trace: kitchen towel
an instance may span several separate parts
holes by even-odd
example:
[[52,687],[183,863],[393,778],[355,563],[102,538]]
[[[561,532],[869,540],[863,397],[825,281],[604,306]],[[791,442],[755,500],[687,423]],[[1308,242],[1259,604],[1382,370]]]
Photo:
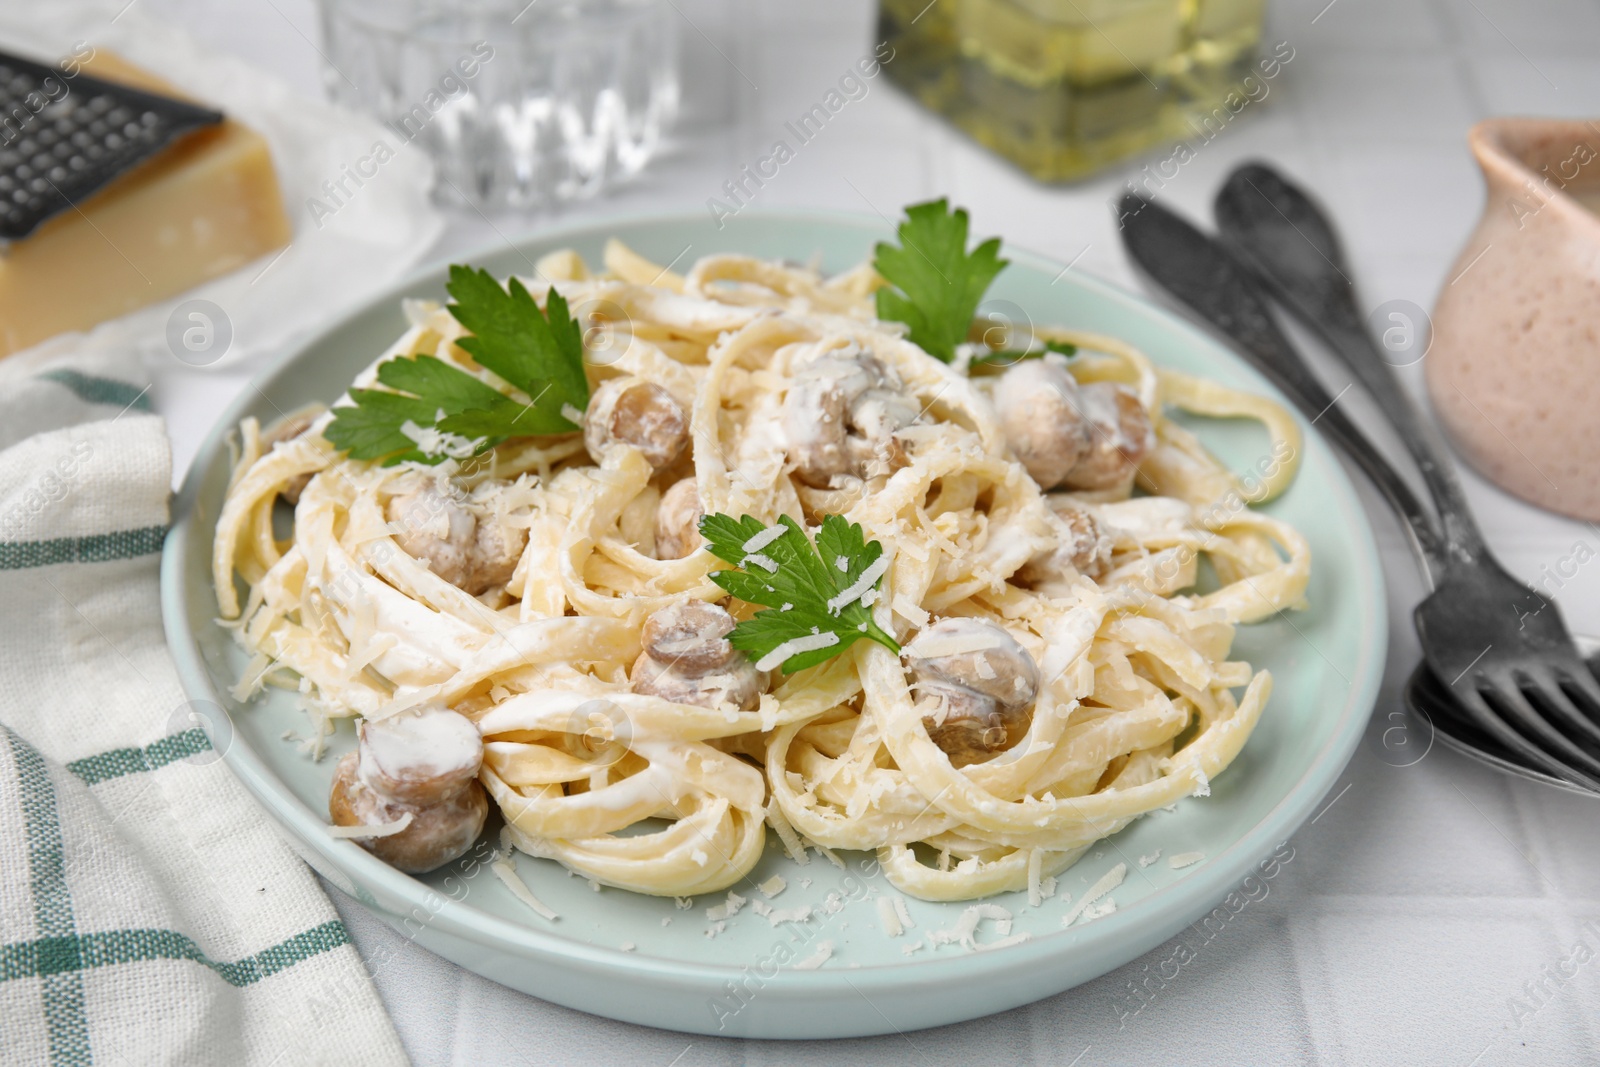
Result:
[[65,338],[0,363],[0,927],[0,1043],[9,1064],[404,1064],[398,1039],[340,919],[317,883],[214,751],[197,709],[186,701],[164,643],[158,592],[159,553],[168,521],[170,458],[163,420],[151,412],[146,384],[124,352],[101,350],[85,338]]

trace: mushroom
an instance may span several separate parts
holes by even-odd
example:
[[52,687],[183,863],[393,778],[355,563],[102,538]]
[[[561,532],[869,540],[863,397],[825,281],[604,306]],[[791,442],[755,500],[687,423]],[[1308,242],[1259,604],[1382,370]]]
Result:
[[1008,443],[1033,479],[1045,490],[1059,485],[1090,450],[1090,427],[1082,410],[1081,390],[1072,375],[1056,361],[1030,358],[1011,367],[1003,374],[994,388],[993,401]]
[[476,777],[482,760],[483,745],[475,725],[464,716],[439,705],[428,705],[415,711],[404,712],[381,719],[363,719],[358,728],[361,779],[374,789],[394,801],[416,805],[432,805],[459,791]]
[[699,521],[705,515],[694,477],[686,477],[673,484],[661,498],[655,524],[656,557],[663,560],[680,559],[690,555],[704,542],[699,532]]
[[338,764],[328,803],[333,824],[341,826],[380,826],[411,818],[403,830],[382,836],[355,838],[360,845],[400,870],[416,873],[432,870],[466,853],[481,832],[488,810],[486,794],[476,778],[484,754],[481,739],[471,721],[442,705],[430,705],[381,720],[364,720],[358,730],[358,747]]
[[1003,627],[985,620],[957,617],[944,619],[922,631],[904,650],[914,681],[918,708],[930,737],[956,767],[982,761],[1015,744],[1029,729],[1040,683],[1039,671],[1032,657]]
[[1080,387],[1081,411],[1090,424],[1091,438],[1088,450],[1067,475],[1062,484],[1069,489],[1086,491],[1125,488],[1131,483],[1139,464],[1155,446],[1155,433],[1148,413],[1132,389],[1119,383],[1095,382]]
[[790,370],[793,380],[783,406],[782,426],[796,474],[803,483],[819,488],[837,487],[843,477],[863,478],[890,472],[905,463],[905,452],[894,434],[918,420],[921,413],[913,401],[905,396],[899,379],[875,357],[853,345],[845,348],[814,351],[797,358]]
[[654,383],[634,378],[611,378],[599,385],[591,396],[584,420],[585,445],[596,463],[601,463],[605,452],[615,443],[631,445],[639,449],[654,470],[660,470],[670,465],[683,453],[689,438],[688,421],[683,409],[667,390]]
[[407,491],[390,498],[385,508],[390,528],[401,549],[414,558],[427,563],[433,573],[475,597],[510,580],[527,541],[527,532],[490,517],[481,519],[475,515],[465,494],[451,482],[429,478]]
[[675,702],[714,709],[728,703],[742,710],[756,709],[767,678],[743,653],[734,649],[727,637],[736,623],[723,607],[690,597],[657,611],[647,619],[640,635],[643,649],[631,672],[631,690]]
[[1026,562],[1015,575],[1021,584],[1034,588],[1048,589],[1052,584],[1071,577],[1075,572],[1096,580],[1111,569],[1112,541],[1104,532],[1094,515],[1078,501],[1065,494],[1047,494],[1044,499],[1051,512],[1050,524],[1057,540],[1054,547]]
[[[286,443],[298,439],[308,431],[325,409],[318,405],[293,413],[281,419],[262,434],[260,441],[263,451],[269,451],[281,443]],[[302,492],[313,476],[312,472],[305,472],[290,480],[279,490],[279,494],[291,505],[296,505]]]

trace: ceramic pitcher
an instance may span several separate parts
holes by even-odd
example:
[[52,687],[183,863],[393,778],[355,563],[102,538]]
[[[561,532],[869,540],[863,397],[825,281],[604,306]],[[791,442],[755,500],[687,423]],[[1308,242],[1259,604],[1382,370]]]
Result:
[[1468,140],[1486,179],[1487,195],[1482,219],[1443,284],[1433,316],[1433,342],[1423,363],[1434,409],[1466,459],[1484,475],[1507,490],[1544,508],[1590,520],[1600,520],[1600,214],[1600,121],[1499,118],[1477,124]]

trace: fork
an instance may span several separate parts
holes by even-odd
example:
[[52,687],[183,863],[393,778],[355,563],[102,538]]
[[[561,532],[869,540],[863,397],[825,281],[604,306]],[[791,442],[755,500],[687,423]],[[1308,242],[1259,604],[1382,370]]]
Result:
[[1536,767],[1572,783],[1600,790],[1600,688],[1573,641],[1556,605],[1508,573],[1492,555],[1471,512],[1438,428],[1417,407],[1382,357],[1358,311],[1351,273],[1332,224],[1310,197],[1265,164],[1248,163],[1236,169],[1217,195],[1214,212],[1224,240],[1274,297],[1320,335],[1378,403],[1415,460],[1438,513],[1443,536],[1441,565],[1434,570],[1435,589],[1415,608],[1414,618],[1428,669],[1444,684],[1473,726]]

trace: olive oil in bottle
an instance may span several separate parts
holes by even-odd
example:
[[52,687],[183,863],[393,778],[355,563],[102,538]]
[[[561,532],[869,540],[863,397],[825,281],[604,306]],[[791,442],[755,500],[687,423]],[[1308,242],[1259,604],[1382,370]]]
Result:
[[879,35],[896,50],[886,71],[922,103],[1041,180],[1062,181],[1084,177],[1112,162],[1164,142],[1190,137],[1217,110],[1252,70],[1266,0],[932,0],[880,0]]

